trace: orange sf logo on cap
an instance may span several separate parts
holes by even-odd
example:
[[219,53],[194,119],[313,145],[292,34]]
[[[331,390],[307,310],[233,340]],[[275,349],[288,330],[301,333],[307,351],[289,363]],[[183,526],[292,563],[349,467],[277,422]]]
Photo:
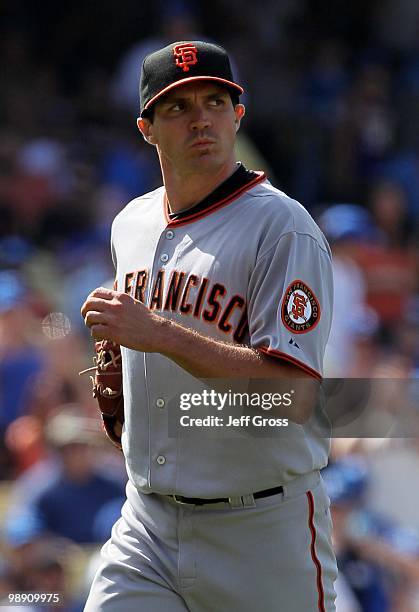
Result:
[[190,70],[189,66],[197,64],[197,50],[196,46],[191,43],[182,43],[184,44],[176,45],[173,49],[173,53],[175,58],[175,62],[178,67],[182,68],[185,73]]

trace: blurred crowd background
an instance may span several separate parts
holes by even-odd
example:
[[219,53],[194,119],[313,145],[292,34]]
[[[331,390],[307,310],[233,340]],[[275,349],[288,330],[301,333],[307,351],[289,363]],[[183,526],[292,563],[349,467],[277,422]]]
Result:
[[[247,113],[238,138],[238,158],[253,169],[264,169],[275,185],[302,202],[320,224],[334,250],[335,310],[325,364],[327,377],[379,379],[387,383],[369,399],[381,422],[389,423],[384,434],[338,435],[333,441],[331,461],[324,474],[332,501],[335,544],[339,567],[337,612],[414,612],[419,610],[419,425],[419,3],[415,0],[267,0],[258,8],[249,0],[214,0],[210,3],[159,0],[149,3],[88,2],[3,0],[0,13],[0,598],[14,591],[64,592],[67,612],[80,611],[97,562],[97,554],[121,508],[126,477],[121,454],[104,439],[88,379],[77,374],[91,364],[92,344],[78,311],[85,297],[95,286],[112,284],[113,272],[109,250],[109,230],[114,215],[132,198],[161,184],[155,150],[144,143],[137,130],[139,72],[145,53],[176,40],[206,39],[222,43],[233,57],[238,81],[245,86]],[[398,404],[408,405],[411,411],[401,427],[397,419]]]

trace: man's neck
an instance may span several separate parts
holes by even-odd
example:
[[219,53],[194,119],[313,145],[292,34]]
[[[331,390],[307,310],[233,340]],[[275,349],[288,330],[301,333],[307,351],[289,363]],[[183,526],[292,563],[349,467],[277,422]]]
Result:
[[217,187],[233,174],[237,168],[236,162],[233,160],[213,173],[203,174],[195,174],[181,175],[168,170],[162,166],[162,174],[171,213],[176,213],[191,207],[198,203],[211,193]]

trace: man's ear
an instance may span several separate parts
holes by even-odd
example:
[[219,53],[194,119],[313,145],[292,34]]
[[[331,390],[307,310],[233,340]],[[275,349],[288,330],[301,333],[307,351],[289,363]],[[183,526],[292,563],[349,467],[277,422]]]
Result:
[[235,107],[235,115],[236,115],[235,119],[236,127],[236,132],[239,129],[241,121],[245,114],[245,106],[242,104],[237,104]]
[[150,144],[154,145],[156,144],[153,133],[153,125],[148,118],[137,117],[137,125],[139,130],[142,134],[144,139]]

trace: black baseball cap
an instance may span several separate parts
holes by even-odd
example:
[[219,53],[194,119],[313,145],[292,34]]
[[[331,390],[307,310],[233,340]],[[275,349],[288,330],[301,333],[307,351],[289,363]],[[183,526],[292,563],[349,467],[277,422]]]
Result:
[[214,81],[223,85],[236,95],[242,94],[244,90],[241,86],[234,82],[230,61],[225,49],[218,45],[211,43],[199,41],[181,41],[172,43],[161,49],[146,56],[143,62],[140,81],[140,100],[141,116],[145,116],[154,103],[162,96],[177,86],[195,81],[204,80]]

